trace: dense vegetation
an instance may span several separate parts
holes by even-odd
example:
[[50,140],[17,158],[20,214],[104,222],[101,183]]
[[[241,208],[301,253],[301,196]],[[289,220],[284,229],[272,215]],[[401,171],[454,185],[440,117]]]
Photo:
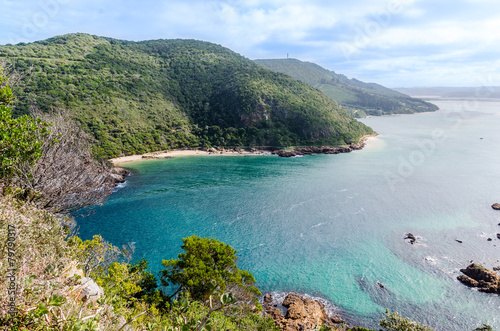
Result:
[[438,107],[430,103],[423,101],[384,87],[378,84],[372,83],[365,83],[355,79],[349,79],[345,76],[325,69],[313,63],[300,61],[295,59],[277,59],[273,60],[256,60],[256,62],[264,67],[274,71],[286,74],[296,79],[304,82],[318,89],[347,109],[353,116],[362,117],[369,115],[375,116],[393,114],[406,114],[419,112],[436,111]]
[[[20,176],[37,177],[31,172],[25,172],[24,165],[29,165],[28,170],[42,163],[54,173],[64,177],[66,170],[58,164],[44,161],[45,153],[43,139],[50,139],[50,145],[82,148],[82,145],[74,145],[68,136],[57,135],[59,139],[52,139],[48,127],[53,130],[59,126],[24,116],[17,119],[12,119],[10,105],[12,94],[4,76],[0,71],[0,124],[3,129],[0,133],[0,147],[5,153],[0,163],[0,238],[4,251],[0,258],[0,272],[8,279],[0,284],[0,326],[1,330],[23,331],[32,330],[40,331],[59,330],[76,331],[119,330],[165,330],[170,331],[193,330],[277,330],[271,318],[260,315],[259,293],[251,272],[237,268],[236,250],[216,239],[193,236],[183,239],[183,252],[175,259],[162,261],[164,268],[159,275],[162,287],[150,271],[146,259],[129,264],[133,251],[132,245],[121,250],[97,235],[91,240],[84,241],[70,232],[64,223],[69,218],[49,213],[50,207],[30,197],[45,194],[35,188],[27,188],[29,195],[20,195],[17,185]],[[386,330],[432,330],[397,314],[387,312],[379,324]],[[81,208],[79,199],[70,199],[64,211],[73,211],[71,204]],[[338,327],[321,326],[321,330],[348,330],[347,325]],[[80,169],[84,176],[94,176],[92,168],[85,167]],[[74,153],[71,157],[86,160],[88,153]],[[71,125],[67,130],[75,138],[80,138]],[[80,196],[82,192],[62,192],[70,195]],[[490,326],[484,325],[479,330],[491,330]],[[352,330],[367,330],[355,326]],[[32,151],[34,157],[26,156]]]
[[215,44],[191,40],[161,40],[132,42],[81,34],[71,34],[29,44],[0,46],[0,59],[14,66],[24,76],[14,90],[18,98],[13,111],[16,116],[30,113],[31,106],[46,112],[59,108],[67,108],[86,130],[97,139],[96,150],[99,156],[110,157],[172,148],[202,146],[248,146],[339,145],[358,141],[362,135],[373,133],[371,129],[356,121],[323,93],[285,75],[270,71],[227,49]]

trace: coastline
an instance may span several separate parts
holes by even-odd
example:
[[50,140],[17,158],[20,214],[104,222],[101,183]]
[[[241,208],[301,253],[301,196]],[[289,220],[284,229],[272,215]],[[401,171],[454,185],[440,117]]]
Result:
[[266,155],[264,156],[277,155],[283,157],[289,157],[312,154],[332,154],[347,153],[352,151],[362,149],[370,139],[375,137],[379,134],[375,133],[363,136],[357,144],[352,144],[342,147],[295,147],[291,150],[283,150],[276,148],[256,149],[258,148],[210,148],[206,150],[198,149],[180,149],[165,151],[152,152],[140,155],[133,155],[120,157],[109,159],[116,168],[126,163],[146,160],[159,159],[193,156],[245,156]]
[[158,159],[192,156],[211,156],[218,155],[233,156],[256,155],[271,155],[271,152],[264,153],[264,152],[244,150],[239,151],[229,150],[213,150],[187,149],[177,149],[173,150],[153,152],[140,155],[136,155],[126,156],[109,159],[110,163],[111,161],[115,167],[126,163],[145,160]]

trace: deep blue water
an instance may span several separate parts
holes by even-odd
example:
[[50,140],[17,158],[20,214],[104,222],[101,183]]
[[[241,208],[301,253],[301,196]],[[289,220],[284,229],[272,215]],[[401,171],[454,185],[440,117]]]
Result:
[[[134,259],[147,258],[154,272],[161,268],[161,260],[175,258],[180,251],[181,239],[193,234],[217,238],[238,250],[240,268],[251,270],[262,291],[294,291],[324,298],[332,302],[349,322],[376,329],[385,307],[440,330],[472,330],[486,322],[500,331],[500,297],[466,288],[455,279],[472,260],[490,268],[500,265],[500,241],[495,236],[500,230],[500,212],[492,210],[490,204],[500,201],[500,101],[443,100],[435,102],[442,109],[435,113],[368,118],[362,121],[381,134],[370,141],[365,149],[348,154],[308,156],[288,159],[269,156],[231,156],[189,157],[131,163],[125,165],[133,171],[125,186],[112,195],[108,203],[89,217],[78,219],[81,236],[86,239],[97,233],[117,246],[132,241],[136,246]],[[417,243],[411,246],[403,238],[408,231],[419,237]],[[384,283],[381,289],[376,282]]]

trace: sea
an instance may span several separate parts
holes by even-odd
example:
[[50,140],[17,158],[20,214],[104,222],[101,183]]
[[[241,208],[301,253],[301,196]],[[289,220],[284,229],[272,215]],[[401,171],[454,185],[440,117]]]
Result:
[[[491,269],[500,265],[500,211],[492,210],[491,205],[500,201],[500,99],[438,99],[431,101],[440,107],[438,112],[365,118],[360,120],[373,128],[379,135],[370,139],[364,149],[340,155],[315,155],[292,158],[269,156],[199,156],[143,161],[124,164],[133,173],[115,191],[105,205],[94,209],[90,216],[77,218],[80,236],[86,240],[98,233],[114,245],[132,244],[135,248],[133,261],[146,258],[153,273],[162,269],[161,261],[176,258],[181,251],[182,239],[192,235],[215,238],[237,249],[238,266],[253,273],[262,292],[282,296],[290,291],[322,299],[331,311],[338,313],[350,324],[376,329],[386,308],[438,330],[471,330],[485,323],[500,331],[500,299],[498,295],[482,293],[461,284],[456,278],[473,261]],[[409,232],[417,238],[414,244],[405,238]]]

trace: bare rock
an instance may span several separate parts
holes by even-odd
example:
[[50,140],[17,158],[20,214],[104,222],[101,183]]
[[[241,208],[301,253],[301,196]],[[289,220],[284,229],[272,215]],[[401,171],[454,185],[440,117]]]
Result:
[[274,153],[272,154],[278,155],[280,157],[293,157],[298,155],[296,151],[277,150],[276,150],[272,152]]
[[406,240],[407,239],[409,240],[410,244],[414,244],[416,242],[416,238],[412,233],[408,233],[406,234],[404,239]]
[[130,171],[126,169],[119,167],[115,167],[110,170],[110,176],[114,183],[123,183],[126,179],[127,176],[130,175]]
[[265,305],[266,314],[274,319],[276,326],[283,330],[291,331],[308,330],[315,330],[322,325],[332,325],[342,323],[343,321],[338,315],[334,316],[330,316],[326,313],[324,305],[319,301],[303,297],[296,294],[290,293],[285,298],[282,305],[288,309],[285,316],[277,309],[268,305],[270,304]]
[[287,322],[285,318],[280,310],[274,307],[266,306],[265,309],[265,314],[273,319],[277,327],[283,330],[285,330],[287,323],[285,322]]
[[96,284],[93,279],[87,277],[83,277],[79,280],[80,284],[71,291],[70,296],[76,300],[82,302],[86,303],[95,302],[103,296],[104,294],[103,288]]
[[476,263],[472,263],[465,269],[460,270],[464,275],[457,276],[457,279],[467,286],[471,287],[478,288],[479,291],[487,293],[495,293],[500,294],[500,277],[497,273],[486,268],[481,265]]
[[308,313],[305,308],[303,298],[295,294],[289,294],[285,299],[283,303],[284,306],[288,308],[287,312],[285,317],[288,319],[297,320],[301,319],[305,319],[308,315]]
[[496,210],[500,210],[500,203],[494,203],[491,207]]

